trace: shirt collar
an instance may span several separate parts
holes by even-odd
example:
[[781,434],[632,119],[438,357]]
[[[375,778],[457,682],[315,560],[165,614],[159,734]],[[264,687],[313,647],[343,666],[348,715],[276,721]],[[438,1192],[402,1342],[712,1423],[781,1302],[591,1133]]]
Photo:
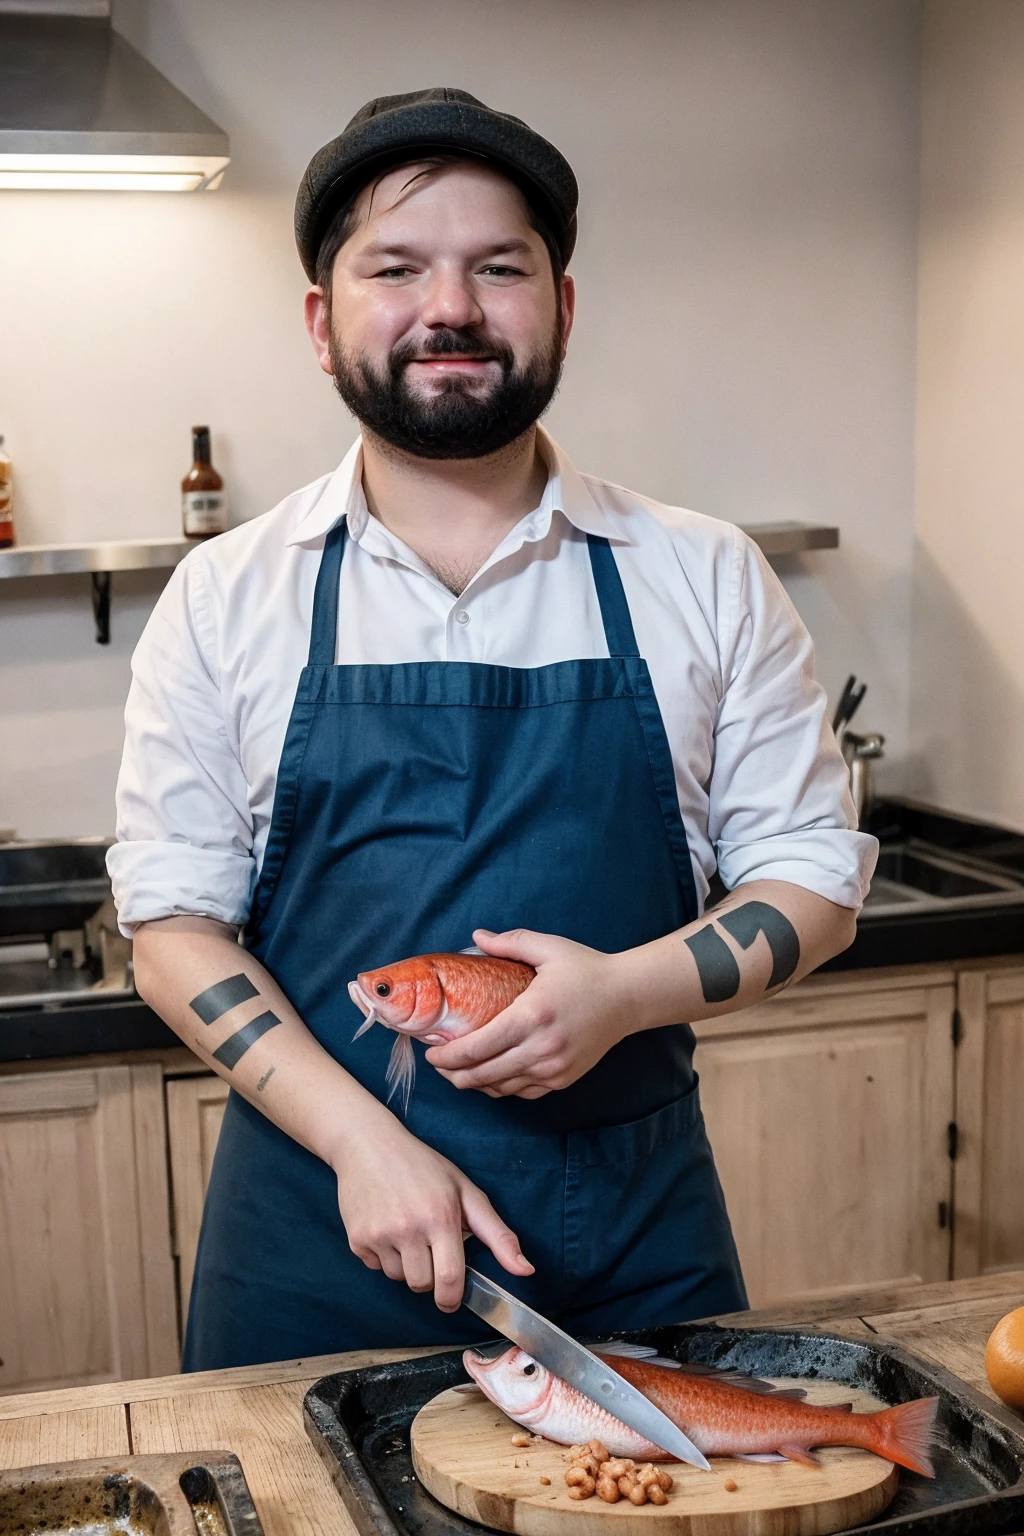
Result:
[[[538,428],[538,446],[550,473],[541,501],[529,516],[525,537],[531,541],[543,538],[549,529],[553,513],[558,510],[576,529],[620,542],[630,542],[621,525],[614,528],[605,513],[599,506],[585,481],[568,458],[543,428]],[[345,516],[348,520],[349,534],[355,540],[360,539],[370,517],[362,487],[362,440],[359,436],[336,470],[324,482],[317,498],[286,540],[286,545],[304,545],[318,542]]]

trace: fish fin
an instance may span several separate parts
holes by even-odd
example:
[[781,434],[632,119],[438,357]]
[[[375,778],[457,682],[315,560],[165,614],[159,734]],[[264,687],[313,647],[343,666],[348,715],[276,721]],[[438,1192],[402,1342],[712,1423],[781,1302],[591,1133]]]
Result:
[[415,1076],[415,1056],[411,1038],[406,1034],[398,1032],[390,1057],[386,1075],[386,1084],[389,1090],[386,1102],[390,1102],[397,1092],[400,1096],[403,1115],[407,1110]]
[[353,1041],[357,1040],[367,1032],[377,1021],[375,1010],[371,1008],[371,1010],[353,1036]]
[[876,1433],[869,1448],[885,1458],[926,1477],[934,1477],[935,1473],[930,1454],[935,1442],[935,1422],[939,1399],[935,1396],[918,1399],[880,1411],[870,1416],[869,1423]]
[[807,1397],[805,1389],[798,1387],[781,1388],[772,1383],[730,1368],[720,1368],[700,1362],[681,1362],[658,1355],[654,1347],[621,1340],[593,1345],[594,1353],[641,1360],[645,1363],[676,1370],[698,1377],[713,1378],[716,1382],[758,1394],[787,1400],[802,1401]]
[[595,1352],[627,1358],[642,1360],[646,1363],[657,1365],[672,1369],[680,1369],[680,1363],[675,1360],[660,1356],[654,1347],[622,1340],[616,1340],[611,1342],[603,1342],[594,1346]]
[[729,1368],[719,1368],[698,1362],[684,1362],[677,1367],[685,1373],[700,1377],[711,1377],[718,1383],[734,1387],[760,1395],[801,1400],[807,1396],[803,1388],[779,1388],[775,1384]]
[[821,1468],[821,1463],[807,1448],[794,1445],[781,1445],[779,1449],[781,1455],[789,1460],[817,1470]]
[[745,1454],[733,1453],[731,1459],[754,1463],[780,1463],[786,1461],[787,1457],[775,1452],[770,1453],[757,1453]]

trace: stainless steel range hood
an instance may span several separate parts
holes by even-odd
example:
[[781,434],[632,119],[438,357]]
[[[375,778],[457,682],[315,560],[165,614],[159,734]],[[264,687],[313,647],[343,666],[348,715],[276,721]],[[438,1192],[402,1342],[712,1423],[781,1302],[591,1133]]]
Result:
[[212,190],[218,185],[229,159],[227,135],[110,26],[109,0],[0,0],[0,190]]

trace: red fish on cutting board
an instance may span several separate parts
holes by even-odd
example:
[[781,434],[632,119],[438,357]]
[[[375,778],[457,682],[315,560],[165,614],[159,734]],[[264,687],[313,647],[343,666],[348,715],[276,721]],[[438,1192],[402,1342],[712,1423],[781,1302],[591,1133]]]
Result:
[[498,1015],[523,992],[537,973],[529,965],[485,955],[477,948],[455,953],[437,953],[414,957],[359,974],[348,986],[350,997],[366,1018],[354,1036],[356,1040],[377,1022],[398,1033],[387,1071],[388,1099],[398,1092],[406,1109],[415,1077],[415,1059],[411,1042],[414,1037],[429,1045],[444,1044],[482,1026]]
[[[930,1455],[938,1399],[932,1396],[870,1413],[853,1413],[849,1404],[839,1407],[814,1406],[801,1400],[803,1392],[781,1392],[749,1377],[653,1358],[654,1351],[631,1345],[613,1346],[598,1355],[661,1409],[706,1456],[762,1456],[772,1453],[816,1467],[812,1447],[833,1446],[860,1447],[927,1477],[934,1476]],[[669,1460],[665,1453],[513,1345],[492,1361],[469,1349],[463,1355],[464,1366],[485,1395],[517,1423],[543,1437],[563,1444],[580,1444],[597,1437],[613,1456],[627,1456],[639,1460]]]

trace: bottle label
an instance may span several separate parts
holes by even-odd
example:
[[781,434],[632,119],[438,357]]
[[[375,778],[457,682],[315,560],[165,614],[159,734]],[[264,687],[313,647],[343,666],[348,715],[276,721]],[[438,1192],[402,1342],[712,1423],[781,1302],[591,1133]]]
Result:
[[223,492],[201,491],[183,493],[182,500],[183,529],[186,536],[198,536],[216,534],[226,530],[226,498]]

